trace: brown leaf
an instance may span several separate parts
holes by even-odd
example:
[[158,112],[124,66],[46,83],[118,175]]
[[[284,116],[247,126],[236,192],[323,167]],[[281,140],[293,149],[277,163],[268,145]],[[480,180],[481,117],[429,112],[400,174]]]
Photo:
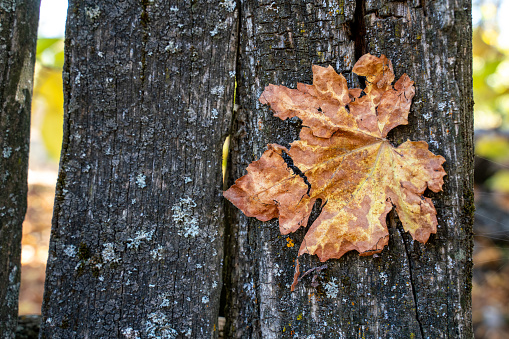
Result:
[[386,138],[389,131],[398,125],[406,124],[411,102],[415,92],[412,80],[405,74],[392,86],[394,75],[391,62],[383,55],[379,58],[366,53],[354,66],[352,71],[367,78],[365,90],[348,89],[345,78],[330,67],[313,66],[313,85],[298,84],[296,89],[272,85],[266,87],[260,98],[260,102],[269,104],[277,117],[284,119],[298,116],[303,122],[300,139],[291,143],[290,149],[271,143],[260,159],[250,164],[247,169],[248,174],[237,180],[231,188],[224,192],[224,196],[247,215],[266,221],[279,216],[280,233],[287,234],[307,224],[315,200],[322,199],[322,212],[309,229],[299,250],[299,255],[305,253],[318,255],[321,261],[340,257],[348,251],[355,250],[364,255],[379,253],[388,242],[387,214],[395,207],[404,228],[414,239],[424,243],[437,228],[436,211],[431,199],[422,195],[427,188],[435,192],[441,191],[445,174],[442,165],[445,159],[430,152],[427,143],[408,141],[395,148]]

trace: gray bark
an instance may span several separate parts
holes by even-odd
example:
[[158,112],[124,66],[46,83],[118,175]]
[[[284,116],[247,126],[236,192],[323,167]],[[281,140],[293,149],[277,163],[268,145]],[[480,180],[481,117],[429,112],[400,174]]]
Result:
[[38,338],[40,330],[41,316],[39,315],[24,315],[18,317],[18,325],[16,329],[15,335],[15,339],[34,339]]
[[36,43],[39,12],[39,0],[0,0],[0,338],[13,338],[16,327],[18,312],[18,299],[21,269],[20,265],[22,226],[26,211],[27,203],[27,178],[30,126],[30,118]]
[[[293,119],[283,122],[273,116],[269,108],[259,104],[258,99],[265,86],[271,83],[295,88],[297,82],[312,83],[311,64],[330,65],[346,76],[351,86],[359,86],[359,79],[350,73],[354,63],[363,53],[384,54],[392,61],[397,78],[405,72],[415,81],[416,92],[407,126],[399,126],[388,136],[396,146],[409,139],[427,141],[432,152],[445,156],[447,174],[443,193],[430,194],[438,211],[439,231],[424,245],[413,241],[403,230],[394,212],[389,217],[390,243],[379,256],[360,257],[357,253],[350,253],[338,260],[328,260],[326,269],[303,278],[294,292],[290,292],[298,249],[305,233],[304,228],[288,236],[297,246],[288,247],[287,236],[280,236],[276,219],[265,223],[246,217],[228,202],[227,252],[225,280],[227,284],[226,338],[472,338],[471,299],[473,196],[473,149],[471,57],[471,5],[469,0],[449,1],[323,1],[307,2],[295,0],[251,1],[241,1],[240,52],[237,102],[240,107],[233,127],[228,185],[245,173],[247,165],[261,156],[268,143],[287,144],[297,138],[300,122]],[[322,265],[315,256],[304,255],[300,260],[302,272]],[[325,286],[337,288],[333,293],[327,293]]]
[[237,10],[234,1],[84,1],[70,0],[66,33],[66,59],[64,69],[65,114],[63,144],[55,204],[43,308],[41,338],[132,338],[217,337],[217,322],[222,281],[223,233],[222,175],[221,170],[222,146],[231,124],[237,45]]

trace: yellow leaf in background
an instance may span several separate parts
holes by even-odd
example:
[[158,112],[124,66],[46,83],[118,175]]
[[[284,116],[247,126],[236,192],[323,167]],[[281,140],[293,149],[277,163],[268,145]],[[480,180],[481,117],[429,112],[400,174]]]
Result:
[[494,161],[502,162],[509,161],[509,141],[506,137],[502,136],[492,135],[487,135],[478,138],[476,142],[476,154]]
[[509,170],[499,170],[491,177],[487,180],[487,185],[491,190],[503,193],[509,193]]
[[32,105],[33,117],[33,126],[39,131],[47,151],[51,158],[58,160],[60,155],[63,133],[62,127],[63,125],[63,88],[61,70],[38,66],[36,72],[36,78],[34,90],[34,97]]

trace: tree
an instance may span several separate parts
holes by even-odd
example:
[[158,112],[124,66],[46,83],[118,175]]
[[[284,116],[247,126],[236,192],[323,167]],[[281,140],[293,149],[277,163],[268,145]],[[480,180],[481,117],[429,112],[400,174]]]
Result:
[[[294,292],[290,292],[298,246],[288,247],[302,242],[305,229],[282,237],[276,220],[264,223],[245,216],[233,206],[229,209],[226,281],[228,294],[226,337],[249,338],[311,337],[316,338],[409,338],[472,337],[470,312],[472,233],[473,216],[471,38],[470,2],[378,1],[321,2],[307,3],[299,1],[256,2],[242,1],[237,104],[241,107],[234,123],[231,152],[231,168],[228,185],[243,175],[248,164],[262,155],[267,143],[287,144],[297,138],[301,123],[294,119],[281,122],[266,106],[262,107],[258,100],[263,88],[270,83],[294,87],[297,82],[312,83],[311,64],[331,65],[346,76],[351,86],[359,87],[359,79],[350,72],[356,60],[365,53],[385,54],[393,63],[397,78],[405,72],[415,81],[416,91],[408,126],[395,128],[388,138],[398,146],[407,139],[428,141],[432,151],[445,157],[447,175],[443,193],[431,195],[438,210],[439,230],[426,245],[415,242],[403,231],[395,213],[390,216],[390,245],[377,257],[361,257],[356,253],[350,253],[338,260],[326,261],[327,268],[304,277]],[[322,267],[317,258],[304,255],[300,259],[301,271]]]
[[[69,2],[64,73],[65,109],[64,138],[51,239],[43,310],[42,337],[216,337],[224,246],[226,253],[226,337],[250,338],[313,337],[471,337],[470,302],[473,201],[472,180],[472,123],[470,2],[451,3],[346,1],[226,1],[160,2]],[[294,86],[297,81],[311,84],[311,64],[330,65],[345,74],[351,86],[361,83],[351,72],[354,61],[367,52],[391,58],[397,77],[406,71],[416,83],[416,93],[408,127],[399,127],[388,136],[397,145],[407,139],[428,141],[433,152],[445,156],[447,176],[444,193],[431,194],[438,211],[439,231],[425,246],[414,242],[402,229],[395,213],[390,216],[391,238],[389,245],[377,258],[349,254],[339,260],[329,260],[324,269],[315,256],[301,257],[302,270],[320,267],[302,280],[293,294],[290,290],[298,246],[306,230],[282,238],[275,220],[265,223],[246,217],[221,198],[221,147],[227,134],[232,134],[227,183],[242,176],[248,163],[259,158],[268,142],[287,143],[297,138],[301,123],[294,119],[282,122],[257,101],[266,84]],[[235,79],[237,83],[236,114],[232,121]]]
[[222,277],[223,238],[222,174],[221,167],[222,147],[231,123],[235,77],[237,16],[234,2],[215,2],[111,1],[98,2],[92,1],[70,1],[67,20],[64,74],[64,136],[56,194],[43,307],[41,337],[88,337],[171,338],[177,335],[200,337],[216,333]]
[[22,225],[26,211],[27,179],[32,83],[35,59],[36,37],[38,21],[39,1],[0,0],[0,145],[1,149],[0,158],[0,299],[0,333],[3,338],[13,338],[17,322],[18,308],[18,299],[21,268],[20,264]]

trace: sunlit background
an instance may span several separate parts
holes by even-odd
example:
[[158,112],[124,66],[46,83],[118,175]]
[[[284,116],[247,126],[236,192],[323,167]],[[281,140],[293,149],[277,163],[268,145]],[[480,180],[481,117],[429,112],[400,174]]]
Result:
[[[473,294],[473,319],[477,338],[509,339],[509,227],[509,1],[481,0],[473,2],[473,55],[476,144],[476,210]],[[63,48],[63,39],[67,6],[67,0],[42,0],[32,113],[31,144],[30,148],[28,212],[23,227],[22,262],[22,278],[19,314],[40,314],[55,187],[62,136],[63,114],[63,93],[61,73],[64,59]]]

